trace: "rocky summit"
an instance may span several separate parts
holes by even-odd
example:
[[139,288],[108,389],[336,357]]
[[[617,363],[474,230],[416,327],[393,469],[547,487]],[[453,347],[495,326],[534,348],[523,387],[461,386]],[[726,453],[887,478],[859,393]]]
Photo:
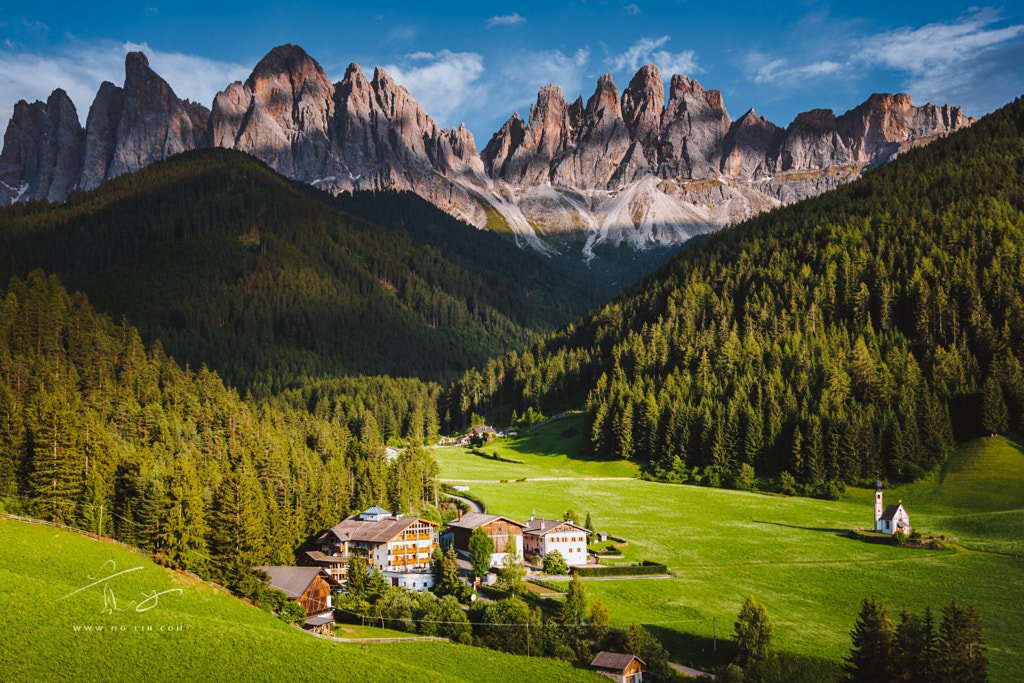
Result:
[[642,66],[621,94],[609,74],[599,78],[593,96],[568,103],[559,87],[542,87],[526,121],[515,112],[479,152],[468,129],[441,129],[410,94],[379,67],[369,81],[357,64],[351,64],[341,81],[333,84],[319,64],[297,45],[283,45],[266,54],[245,82],[232,83],[216,96],[210,108],[178,98],[139,51],[127,54],[124,87],[102,83],[82,129],[75,106],[63,90],[55,90],[46,102],[16,103],[0,155],[0,204],[39,199],[59,201],[72,191],[92,189],[105,180],[183,151],[210,146],[238,149],[258,158],[283,175],[335,193],[392,188],[413,191],[449,213],[481,228],[511,230],[525,243],[545,252],[553,248],[547,235],[576,231],[586,236],[585,256],[601,241],[644,247],[654,242],[676,243],[767,209],[824,192],[907,150],[973,123],[957,106],[913,105],[908,95],[875,95],[842,116],[824,108],[802,113],[785,129],[750,111],[733,122],[718,90],[707,90],[685,75],[672,75],[666,101],[663,77],[655,65]]

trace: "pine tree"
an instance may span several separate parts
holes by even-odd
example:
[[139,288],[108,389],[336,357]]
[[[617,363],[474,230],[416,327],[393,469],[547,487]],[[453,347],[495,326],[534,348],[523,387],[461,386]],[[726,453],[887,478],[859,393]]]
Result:
[[185,459],[179,459],[175,464],[167,480],[162,516],[162,522],[157,541],[158,549],[165,554],[168,566],[185,568],[202,575],[207,569],[207,549],[206,536],[208,532],[205,515],[205,509],[197,474],[193,465]]
[[735,640],[738,652],[737,658],[740,665],[745,667],[766,660],[770,651],[773,629],[766,609],[754,601],[752,596],[748,596],[737,617],[734,627],[736,635]]
[[32,447],[29,482],[29,493],[32,499],[32,510],[34,515],[42,518],[67,524],[74,521],[78,497],[83,484],[84,461],[81,453],[75,406],[59,391],[40,391],[33,401],[28,417]]
[[[268,530],[262,502],[259,496],[261,489],[250,465],[245,461],[227,475],[214,497],[214,504],[210,519],[210,545],[216,556],[231,563],[233,567],[253,567],[262,563],[268,555],[266,540]],[[223,577],[229,581],[233,577]],[[237,568],[231,572],[237,574]]]
[[609,627],[610,615],[609,611],[603,604],[601,598],[598,598],[591,610],[589,622],[589,633],[591,638],[595,641],[600,641]]
[[979,616],[973,604],[966,611],[953,599],[943,610],[943,619],[940,627],[939,668],[938,674],[941,680],[953,683],[979,683],[987,680],[987,671],[988,661],[985,654],[986,646],[982,633]]
[[867,683],[873,683],[892,680],[894,676],[893,661],[895,630],[888,605],[884,602],[879,605],[873,597],[864,599],[857,622],[852,633],[853,646],[847,659],[845,668],[852,681]]
[[560,623],[568,627],[576,627],[582,623],[587,605],[586,588],[578,573],[573,573],[560,614]]
[[1001,386],[995,376],[990,376],[985,382],[982,393],[982,426],[984,431],[994,436],[1008,431],[1009,427],[1008,413]]

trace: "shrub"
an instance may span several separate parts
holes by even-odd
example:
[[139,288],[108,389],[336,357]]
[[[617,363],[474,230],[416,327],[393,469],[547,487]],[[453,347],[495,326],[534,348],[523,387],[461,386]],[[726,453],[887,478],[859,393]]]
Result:
[[543,568],[545,573],[559,575],[564,575],[568,573],[568,566],[560,551],[555,550],[544,557]]
[[893,539],[896,545],[901,546],[905,546],[907,542],[908,538],[907,534],[901,530],[897,530],[893,535]]
[[834,480],[820,484],[814,488],[812,495],[815,498],[832,501],[839,500],[841,496],[841,491],[839,486]]
[[588,567],[576,567],[572,568],[572,573],[584,577],[611,576],[631,576],[665,574],[669,574],[667,565],[645,561],[639,566],[624,566],[610,567],[606,566]]

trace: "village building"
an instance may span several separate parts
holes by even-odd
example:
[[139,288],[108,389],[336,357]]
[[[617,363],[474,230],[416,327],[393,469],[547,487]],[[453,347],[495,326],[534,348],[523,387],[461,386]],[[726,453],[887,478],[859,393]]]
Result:
[[331,615],[333,608],[331,602],[331,591],[339,587],[333,579],[318,567],[264,566],[257,567],[269,576],[268,585],[273,589],[281,590],[289,600],[295,600],[304,607],[308,616]]
[[524,533],[524,545],[527,553],[543,557],[556,550],[562,555],[568,565],[586,565],[588,560],[587,547],[587,535],[589,531],[571,522],[554,520],[538,519],[531,517],[526,526]]
[[[508,552],[515,552],[521,560],[524,552],[523,539],[524,525],[506,517],[481,513],[470,513],[448,523],[440,537],[441,548],[446,549],[452,547],[466,559],[469,555],[469,542],[472,532],[477,528],[483,528],[494,543],[494,550],[491,556],[490,567],[501,567]],[[511,535],[513,545],[508,544]]]
[[304,563],[314,563],[330,572],[344,572],[350,559],[356,556],[365,559],[369,570],[378,568],[391,585],[418,591],[426,590],[432,587],[431,556],[437,545],[437,523],[412,516],[394,515],[376,505],[367,510],[348,517],[315,540],[319,550],[305,553],[299,558]]
[[606,652],[602,651],[595,657],[590,666],[598,673],[618,683],[642,683],[644,662],[634,655]]
[[883,506],[882,482],[876,479],[876,485],[874,515],[874,531],[891,535],[899,531],[909,535],[911,531],[909,523],[909,517],[901,502],[895,505]]
[[488,426],[473,427],[468,434],[470,443],[476,445],[483,445],[492,442],[497,434],[496,430]]
[[333,616],[318,616],[305,619],[303,629],[321,635],[329,635],[335,623]]

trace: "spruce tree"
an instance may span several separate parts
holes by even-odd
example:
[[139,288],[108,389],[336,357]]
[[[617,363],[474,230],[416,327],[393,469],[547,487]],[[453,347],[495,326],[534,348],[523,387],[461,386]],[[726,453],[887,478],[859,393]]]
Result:
[[991,375],[984,384],[982,394],[982,426],[984,431],[994,436],[1008,431],[1009,427],[1008,413],[1002,389],[997,378]]
[[175,464],[167,480],[162,516],[162,522],[157,541],[158,549],[165,554],[169,566],[185,568],[202,575],[207,569],[207,528],[204,503],[197,474],[193,465],[185,459],[179,459]]
[[954,598],[943,610],[943,619],[940,627],[939,666],[938,675],[941,680],[953,683],[979,683],[987,680],[987,670],[988,662],[985,652],[987,648],[982,633],[979,616],[973,604],[966,610],[959,606]]
[[586,588],[578,573],[573,573],[560,614],[560,622],[566,627],[576,627],[582,623],[587,605]]
[[736,636],[735,640],[738,652],[737,660],[740,665],[746,667],[766,660],[770,651],[773,629],[766,609],[754,601],[753,596],[748,596],[737,617],[734,627]]
[[846,661],[845,669],[851,680],[856,682],[873,683],[892,680],[894,675],[893,660],[895,630],[888,605],[883,601],[880,605],[873,596],[863,600],[860,612],[852,634],[853,647]]

